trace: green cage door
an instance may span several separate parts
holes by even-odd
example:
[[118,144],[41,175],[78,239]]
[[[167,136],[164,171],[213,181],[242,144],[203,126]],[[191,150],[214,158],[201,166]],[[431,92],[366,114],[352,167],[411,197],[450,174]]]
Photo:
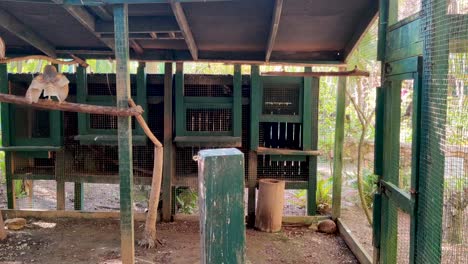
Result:
[[381,114],[377,114],[377,126],[381,126],[382,152],[376,156],[378,161],[380,155],[381,162],[376,164],[380,167],[379,193],[374,208],[374,230],[374,239],[377,239],[380,250],[380,263],[413,263],[414,255],[414,233],[415,228],[418,184],[419,150],[420,117],[421,57],[414,57],[386,64],[386,74],[382,90],[380,92],[380,100],[383,104]]

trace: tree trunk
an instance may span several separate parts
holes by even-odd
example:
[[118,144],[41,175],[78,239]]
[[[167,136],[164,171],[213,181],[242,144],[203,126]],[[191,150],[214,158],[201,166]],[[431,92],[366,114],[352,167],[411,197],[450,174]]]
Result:
[[361,202],[361,205],[363,209],[367,219],[370,225],[372,225],[372,220],[371,215],[367,206],[364,195],[363,186],[363,179],[361,166],[362,162],[362,148],[364,143],[365,137],[365,135],[367,131],[367,125],[363,125],[361,134],[358,146],[358,150],[357,171],[357,176],[358,190]]
[[5,240],[7,236],[7,232],[6,232],[3,219],[1,211],[0,212],[0,241]]
[[163,158],[163,147],[155,147],[154,154],[154,163],[152,181],[148,212],[146,218],[144,235],[143,239],[138,242],[140,246],[151,248],[155,247],[156,237],[156,227],[158,207],[160,195],[161,185],[162,180]]
[[257,208],[255,226],[258,229],[265,232],[276,232],[281,231],[284,200],[284,196],[285,182],[277,180],[269,179],[261,179],[259,182],[259,188],[257,204]]

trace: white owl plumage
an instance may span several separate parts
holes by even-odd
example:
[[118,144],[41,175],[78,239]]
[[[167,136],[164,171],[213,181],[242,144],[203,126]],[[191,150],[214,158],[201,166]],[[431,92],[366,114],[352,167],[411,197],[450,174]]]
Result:
[[58,99],[61,104],[67,98],[69,90],[69,80],[62,74],[57,72],[56,68],[51,65],[47,65],[44,69],[43,73],[34,78],[26,93],[26,98],[30,103],[37,102],[42,93],[45,97],[49,97],[50,100],[53,95]]
[[6,46],[2,38],[0,36],[0,59],[5,58],[6,54]]

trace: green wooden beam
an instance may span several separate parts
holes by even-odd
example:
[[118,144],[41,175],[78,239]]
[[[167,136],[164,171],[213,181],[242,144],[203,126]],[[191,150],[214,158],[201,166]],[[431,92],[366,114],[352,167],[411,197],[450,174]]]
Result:
[[377,60],[380,61],[384,61],[385,59],[386,39],[388,23],[388,18],[389,0],[379,0],[379,17],[378,34],[377,55]]
[[56,206],[57,210],[65,210],[65,203],[66,199],[65,186],[64,176],[65,172],[65,163],[64,150],[56,151],[55,168],[56,192]]
[[[133,17],[129,17],[129,33],[150,33],[154,32],[159,33],[175,32],[179,32],[180,28],[177,21],[174,17],[170,16],[137,16]],[[114,33],[113,25],[112,21],[97,20],[95,30],[99,33]]]
[[266,52],[265,59],[266,62],[269,62],[275,43],[280,21],[282,10],[283,4],[283,0],[276,0],[275,3],[273,11],[272,20],[270,28],[270,31],[268,39]]
[[173,137],[173,74],[172,63],[165,63],[164,93],[164,140],[163,147],[164,145],[163,162],[163,197],[162,220],[167,222],[172,220],[172,205],[175,201],[172,200],[172,180],[175,175],[175,148],[172,141]]
[[185,136],[185,123],[184,100],[184,82],[183,63],[176,63],[175,84],[175,126],[176,136]]
[[251,65],[251,75],[250,104],[250,150],[257,150],[259,143],[259,120],[262,108],[262,98],[260,72],[258,65]]
[[[135,259],[134,252],[134,232],[133,209],[133,181],[132,134],[131,117],[118,117],[119,166],[120,186],[120,194],[121,222],[120,226],[121,232],[121,249],[122,263],[134,263]],[[113,9],[116,39],[115,37],[116,76],[117,107],[122,108],[128,108],[128,100],[131,96],[130,91],[129,50],[128,27],[128,5],[115,5]]]
[[48,41],[36,33],[30,28],[24,24],[19,20],[8,12],[6,10],[0,9],[0,26],[14,35],[21,39],[30,44],[47,55],[51,57],[56,57],[55,47]]
[[199,184],[200,214],[201,246],[201,263],[205,264],[210,263],[245,263],[245,235],[244,212],[244,154],[240,151],[236,149],[217,149],[213,150],[203,150],[199,152],[198,157],[199,174],[198,179]]
[[193,36],[186,17],[180,2],[171,1],[170,4],[178,24],[181,30],[193,60],[198,60],[198,49]]
[[84,209],[84,185],[80,182],[75,182],[74,185],[74,209],[76,210],[83,211]]
[[[79,66],[76,70],[76,85],[77,89],[76,94],[76,102],[79,103],[86,103],[86,99],[88,91],[87,92],[88,88],[86,68]],[[88,134],[88,119],[89,115],[84,113],[77,113],[78,117],[78,131],[80,135],[84,135]]]
[[346,87],[347,77],[340,77],[338,81],[336,104],[335,136],[334,144],[333,165],[333,179],[332,212],[332,218],[335,220],[340,217],[341,213],[341,203],[342,181],[343,155],[344,131],[345,123],[346,101]]
[[241,65],[239,64],[234,65],[233,93],[233,97],[232,101],[233,105],[232,119],[233,127],[233,137],[242,137],[242,82]]

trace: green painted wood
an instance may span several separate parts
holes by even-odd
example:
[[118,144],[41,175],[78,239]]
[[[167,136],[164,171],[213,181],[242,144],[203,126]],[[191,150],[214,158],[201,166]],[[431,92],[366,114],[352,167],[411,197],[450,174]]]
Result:
[[395,205],[397,207],[406,213],[412,215],[413,213],[414,206],[414,202],[409,193],[404,191],[394,184],[383,180],[379,182],[382,184],[382,185],[384,189],[384,193]]
[[239,64],[234,65],[233,88],[233,110],[232,115],[233,129],[233,137],[242,137],[242,80],[241,65]]
[[184,98],[184,82],[183,63],[176,63],[175,84],[175,126],[176,136],[185,136],[185,125]]
[[163,197],[162,220],[166,222],[171,221],[173,217],[172,210],[172,205],[174,202],[172,199],[172,180],[175,176],[175,149],[172,141],[173,137],[173,118],[173,82],[172,63],[165,63],[164,93],[164,139],[163,144],[164,148],[163,153],[163,192],[162,190]]
[[242,152],[236,149],[218,149],[214,150],[201,150],[198,155],[199,177],[200,220],[201,240],[201,263],[245,263],[245,235],[244,212],[244,156]]
[[307,161],[307,157],[303,155],[270,155],[270,161],[278,161],[282,162],[287,161],[300,161],[304,162]]
[[261,89],[260,70],[258,65],[251,65],[251,79],[250,102],[250,141],[249,139],[250,145],[250,150],[257,150],[259,143],[259,120],[262,107],[262,96]]
[[386,46],[388,19],[389,0],[379,0],[379,20],[378,33],[377,54],[377,60],[380,61],[384,61],[386,56],[385,52]]
[[342,174],[343,160],[344,129],[345,125],[346,97],[346,85],[347,77],[340,77],[338,83],[336,103],[336,109],[335,132],[334,148],[333,163],[333,178],[332,211],[332,219],[336,219],[340,217],[341,211]]
[[292,189],[299,190],[303,190],[308,188],[308,181],[286,181],[285,184],[285,189]]
[[[390,63],[386,63],[386,69],[387,75],[398,75],[408,73],[413,73],[418,67],[418,65],[419,57],[413,57],[405,59],[396,61]],[[401,79],[401,76],[396,78]],[[412,77],[408,78],[412,80]]]
[[[0,104],[1,110],[1,114],[2,142],[2,146],[10,146],[11,139],[10,136],[10,105],[6,103],[2,103]],[[1,64],[0,62],[0,92],[5,94],[9,94],[8,74],[7,69],[7,64]]]
[[11,152],[30,152],[47,151],[45,152],[52,151],[56,151],[61,149],[61,147],[53,146],[13,146],[9,147],[0,147],[0,151]]
[[255,225],[256,202],[256,193],[257,177],[257,173],[258,157],[256,151],[249,151],[248,158],[248,180],[247,184],[248,192],[247,225],[249,228],[253,228]]
[[15,201],[14,186],[14,182],[12,172],[12,162],[13,156],[11,152],[6,152],[5,155],[5,176],[6,180],[7,196],[7,205],[8,209],[15,209]]
[[[184,106],[184,110],[189,109],[232,109],[233,104],[231,102],[227,103],[206,103],[202,104],[196,103],[185,103]],[[184,116],[184,120],[186,118],[185,114]]]
[[[319,98],[319,78],[312,78],[311,83],[311,96],[309,101],[304,98],[304,104],[311,104],[311,112],[309,121],[304,118],[304,122],[310,122],[311,124],[311,128],[310,135],[311,141],[310,145],[311,149],[318,149],[318,120]],[[309,184],[307,194],[308,198],[307,203],[307,210],[308,215],[316,215],[316,203],[317,169],[317,156],[309,156],[309,177],[308,182]],[[304,150],[307,147],[304,145]],[[303,128],[304,132],[306,130]]]
[[83,184],[79,182],[75,182],[74,185],[74,209],[76,210],[80,210],[80,211],[84,210],[84,186]]
[[381,209],[382,203],[381,205],[382,200],[382,196],[379,192],[374,194],[373,205],[373,221],[372,225],[373,231],[373,244],[374,250],[375,250],[381,247],[380,246],[381,240],[380,241],[381,233],[381,217],[382,213]]
[[[145,63],[140,62],[138,67],[137,70],[137,97],[136,104],[142,106],[145,111],[144,111],[142,115],[145,120],[148,121],[147,97],[147,77]],[[136,134],[144,135],[144,131],[140,125],[137,125],[135,131]]]
[[184,99],[184,103],[187,104],[219,104],[232,105],[233,103],[233,99],[228,97],[201,97],[189,96],[185,96]]
[[[121,237],[121,254],[123,263],[134,263],[135,259],[134,254],[134,232],[133,209],[133,186],[132,141],[132,129],[130,117],[118,117],[119,172],[120,180],[120,205],[121,217],[120,221]],[[117,107],[122,108],[127,108],[130,95],[129,49],[128,28],[128,5],[115,5],[113,8],[115,31],[115,37],[116,77]]]
[[381,86],[376,89],[376,95],[375,126],[375,138],[374,143],[375,147],[374,150],[374,174],[381,176],[383,169],[383,140],[384,118],[384,108],[383,91]]
[[195,146],[202,147],[241,147],[242,141],[240,137],[235,137],[223,135],[213,135],[208,132],[203,136],[193,136],[175,137],[174,141],[178,147],[191,147]]
[[[302,105],[303,103],[302,119],[303,117],[302,124],[302,144],[304,150],[312,150],[312,132],[311,134],[313,124],[311,123],[312,117],[312,109],[314,106],[315,100],[312,96],[312,77],[304,77],[303,84],[303,100]],[[312,67],[305,67],[304,70],[306,72],[312,72]]]
[[388,14],[389,26],[390,26],[398,22],[398,1],[393,0],[389,0],[389,7],[388,5],[389,10]]
[[[77,89],[76,96],[76,102],[79,103],[86,103],[87,91],[88,87],[87,80],[86,68],[79,66],[76,70],[76,85]],[[78,117],[78,130],[80,135],[84,135],[88,134],[87,129],[88,131],[88,114],[82,113],[77,113]]]
[[[95,134],[89,134],[87,135],[78,135],[74,137],[75,140],[79,140],[81,145],[113,145],[118,146],[119,136],[117,135]],[[147,137],[143,135],[134,135],[136,136],[132,136],[132,144],[136,146],[145,146],[147,142]]]
[[422,40],[421,31],[421,19],[416,19],[406,24],[401,25],[397,28],[388,31],[387,36],[387,48],[386,46],[387,51],[391,51],[397,49],[402,48],[421,41]]

